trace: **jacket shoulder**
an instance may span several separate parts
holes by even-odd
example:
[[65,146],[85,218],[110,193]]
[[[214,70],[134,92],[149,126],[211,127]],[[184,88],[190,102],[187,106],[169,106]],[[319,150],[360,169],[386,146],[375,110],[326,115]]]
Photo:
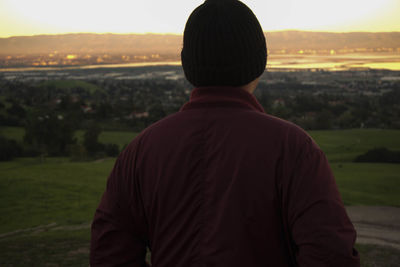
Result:
[[260,131],[267,132],[274,132],[275,139],[285,143],[291,151],[295,151],[297,147],[297,149],[303,150],[307,148],[320,150],[319,146],[315,142],[311,136],[303,129],[299,126],[289,121],[264,113],[258,113],[253,115],[257,121],[257,127],[259,127]]

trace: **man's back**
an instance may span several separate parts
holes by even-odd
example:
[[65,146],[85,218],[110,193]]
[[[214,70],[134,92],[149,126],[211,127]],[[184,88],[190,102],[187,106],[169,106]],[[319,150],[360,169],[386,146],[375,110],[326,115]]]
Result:
[[[112,231],[121,231],[119,242],[115,242],[117,254],[104,257],[101,249],[92,254],[92,262],[103,262],[113,258],[125,263],[139,262],[146,245],[152,250],[152,266],[291,266],[297,263],[301,266],[357,266],[358,259],[353,253],[355,231],[345,212],[331,171],[324,155],[307,134],[295,125],[265,114],[253,95],[241,89],[225,87],[205,87],[195,89],[189,102],[178,113],[158,122],[147,129],[133,141],[119,158],[108,182],[108,187],[97,212],[93,225],[92,247],[102,247],[112,240],[107,240],[108,232],[103,229],[96,231],[96,226],[112,221]],[[128,234],[134,241],[123,238]]]
[[182,107],[181,111],[154,124],[142,132],[119,157],[108,180],[106,189],[92,224],[91,261],[92,266],[145,266],[146,247],[151,248],[153,265],[157,267],[264,266],[359,266],[359,258],[353,247],[356,235],[353,227],[347,216],[326,158],[309,136],[295,125],[267,115],[252,94],[265,70],[267,58],[266,40],[259,21],[245,4],[237,0],[207,0],[191,13],[185,27],[181,60],[186,79],[195,87],[189,102]]

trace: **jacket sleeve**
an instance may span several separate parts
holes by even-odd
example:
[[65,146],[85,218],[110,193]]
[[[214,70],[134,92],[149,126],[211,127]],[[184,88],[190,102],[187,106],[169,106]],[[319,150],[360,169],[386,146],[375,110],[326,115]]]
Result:
[[142,206],[139,187],[134,176],[135,162],[135,144],[132,149],[126,149],[117,160],[113,169],[107,181],[106,189],[96,210],[91,228],[90,266],[127,266],[138,267],[147,266],[145,259],[147,242],[146,233],[146,223]]
[[340,266],[344,267],[351,266],[360,266],[360,262],[358,252],[354,249],[354,245],[356,238],[356,232],[347,214],[343,204],[331,169],[325,155],[311,139],[303,147],[300,154],[296,157],[290,178],[287,182],[285,196],[285,204],[287,224],[288,230],[291,235],[292,246],[298,266]]

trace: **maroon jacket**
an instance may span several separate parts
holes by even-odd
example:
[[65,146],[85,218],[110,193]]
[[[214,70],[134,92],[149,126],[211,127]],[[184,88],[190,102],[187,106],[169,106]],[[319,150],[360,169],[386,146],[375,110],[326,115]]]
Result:
[[190,101],[183,106],[180,111],[152,125],[141,133],[118,158],[107,183],[107,187],[93,220],[90,258],[92,266],[145,266],[146,247],[150,247],[152,264],[156,267],[267,266],[359,266],[359,255],[353,248],[356,237],[356,233],[347,215],[325,155],[306,132],[293,124],[266,114],[254,96],[240,88],[216,87],[196,88],[192,93]]

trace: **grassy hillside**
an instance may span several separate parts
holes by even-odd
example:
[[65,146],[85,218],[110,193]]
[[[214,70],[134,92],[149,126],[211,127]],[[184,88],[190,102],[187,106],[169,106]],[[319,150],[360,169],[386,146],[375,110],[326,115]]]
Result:
[[[18,159],[11,162],[0,162],[0,212],[8,215],[0,217],[0,234],[9,231],[55,222],[59,224],[75,224],[89,221],[105,184],[106,179],[113,165],[114,159],[106,159],[94,162],[71,162],[66,158],[48,158],[42,163],[39,159]],[[400,164],[394,164],[352,163],[354,157],[374,147],[385,146],[395,150],[400,150],[400,131],[386,130],[347,130],[345,131],[315,131],[310,133],[325,152],[330,161],[344,202],[348,205],[381,205],[400,206]],[[118,132],[106,131],[101,134],[100,141],[106,143],[116,143],[121,147],[129,143],[136,134],[131,132]],[[21,141],[24,129],[12,127],[2,127],[0,132],[8,137]],[[77,132],[77,137],[81,139],[83,132]]]
[[[99,142],[107,144],[111,143],[116,144],[118,145],[121,150],[125,145],[129,144],[132,140],[137,134],[138,133],[126,131],[102,131],[99,137]],[[77,131],[75,135],[78,139],[78,141],[82,141],[83,137],[84,131],[80,130],[78,131]]]
[[356,163],[346,163],[336,164],[331,164],[339,190],[345,205],[383,205],[400,207],[400,164]]
[[[396,190],[400,179],[400,165],[388,164],[352,163],[353,159],[357,156],[367,151],[376,147],[386,147],[393,150],[400,150],[400,131],[396,130],[364,129],[351,129],[353,130],[330,131],[310,131],[310,134],[326,154],[329,160],[345,203],[349,205],[363,204],[368,205],[385,205],[400,206],[399,198],[400,194],[400,190]],[[49,171],[53,168],[66,168],[66,170],[73,170],[73,173],[65,173],[63,177],[67,177],[74,174],[81,175],[79,171],[83,168],[98,170],[105,164],[90,165],[93,163],[71,163],[64,159],[63,164],[55,163],[53,159],[49,159],[40,169],[42,172]],[[132,140],[137,134],[133,132],[103,131],[98,140],[103,143],[116,143],[121,149]],[[0,127],[0,133],[8,138],[14,139],[21,143],[24,133],[24,129],[16,127]],[[20,163],[23,167],[20,172],[16,166],[16,175],[23,176],[25,170],[32,175],[35,173],[35,165]],[[18,164],[23,161],[19,160],[11,163],[6,163],[0,164],[1,171],[3,167],[7,169],[8,164]],[[77,131],[76,136],[80,142],[83,137],[83,131]],[[26,175],[25,179],[33,178]],[[33,170],[28,169],[31,165]],[[51,166],[54,162],[55,166]]]
[[[67,158],[48,158],[44,160],[28,158],[23,158],[8,162],[0,162],[0,214],[5,215],[0,217],[0,266],[28,266],[33,264],[42,265],[53,262],[59,266],[87,266],[89,231],[90,222],[105,186],[107,177],[116,159],[107,159],[91,162],[72,162]],[[314,131],[310,133],[325,152],[331,163],[342,198],[346,205],[379,205],[400,206],[400,164],[387,164],[353,163],[354,157],[372,148],[384,146],[394,150],[400,150],[400,131],[388,130],[346,130],[344,131]],[[106,143],[116,143],[121,147],[129,142],[137,133],[108,131],[101,134],[100,141]],[[0,133],[10,138],[21,141],[24,133],[22,128],[8,127],[0,127]],[[373,251],[381,256],[391,250],[376,247],[357,245],[370,263],[375,259],[366,257]],[[83,132],[77,132],[77,137],[81,138]],[[396,253],[390,252],[390,258]]]
[[0,213],[8,216],[0,216],[0,234],[18,229],[22,229],[55,222],[59,225],[79,224],[90,220],[101,194],[104,189],[106,179],[112,168],[115,159],[109,159],[102,161],[79,163],[71,162],[67,159],[59,158],[53,158],[45,159],[43,163],[38,159],[31,159],[29,158],[0,163]]
[[392,150],[400,150],[400,130],[368,129],[352,129],[350,130],[322,131],[309,131],[310,134],[326,154],[330,162],[345,162],[352,161],[358,155],[362,154],[371,149],[378,147],[385,147]]

